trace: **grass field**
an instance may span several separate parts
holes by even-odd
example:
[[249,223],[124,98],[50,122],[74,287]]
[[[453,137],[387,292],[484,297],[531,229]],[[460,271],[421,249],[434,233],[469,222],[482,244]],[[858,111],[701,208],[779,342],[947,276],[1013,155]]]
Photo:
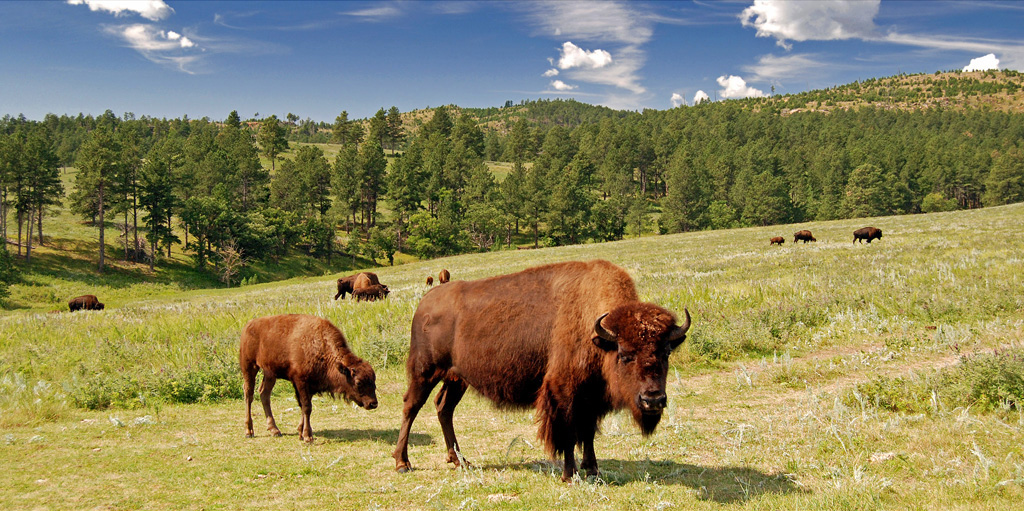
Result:
[[[1020,381],[1024,334],[1024,204],[981,210],[680,234],[601,244],[468,255],[374,270],[393,292],[385,302],[332,301],[336,274],[229,289],[141,289],[104,311],[80,313],[17,311],[0,316],[0,463],[9,468],[0,496],[4,508],[134,508],[553,509],[1014,509],[1024,498],[1024,411],[1002,391]],[[602,477],[563,485],[559,466],[547,459],[530,413],[498,410],[471,392],[456,411],[455,428],[471,468],[455,470],[445,465],[444,441],[428,405],[414,424],[410,455],[415,471],[397,475],[391,455],[399,426],[410,318],[425,290],[424,278],[448,267],[454,279],[475,279],[550,262],[605,258],[629,270],[643,299],[679,311],[688,306],[694,321],[688,341],[672,355],[667,412],[655,434],[642,438],[625,413],[607,417],[595,444]],[[308,313],[328,318],[346,333],[354,350],[377,368],[380,408],[370,412],[322,396],[313,402],[314,444],[302,445],[294,431],[299,416],[289,384],[278,385],[273,406],[286,436],[245,439],[236,358],[240,327],[251,317],[277,313]],[[851,244],[853,230],[866,224],[882,228],[885,237],[869,245]],[[819,242],[793,245],[792,231],[812,229]],[[971,387],[958,396],[935,381]],[[784,247],[768,247],[769,236],[786,235]]]

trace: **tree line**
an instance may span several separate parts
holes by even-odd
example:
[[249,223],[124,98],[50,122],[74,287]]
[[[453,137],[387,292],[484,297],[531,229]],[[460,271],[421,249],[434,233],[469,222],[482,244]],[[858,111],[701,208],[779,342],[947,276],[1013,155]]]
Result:
[[[246,124],[232,111],[225,121],[135,118],[133,114],[45,118],[41,123],[8,116],[0,120],[0,188],[4,233],[17,232],[18,255],[29,258],[33,233],[42,241],[42,217],[63,199],[58,167],[73,164],[79,169],[68,201],[73,211],[99,228],[101,243],[97,264],[102,268],[105,225],[116,224],[126,259],[156,264],[179,243],[200,268],[216,269],[229,284],[244,274],[246,261],[280,258],[297,249],[327,260],[341,253],[391,262],[398,251],[424,258],[524,245],[541,246],[615,240],[624,236],[980,207],[1024,200],[1024,117],[1018,113],[932,108],[910,111],[872,107],[786,114],[755,99],[678,107],[667,111],[616,112],[575,102],[541,102],[512,105],[521,115],[484,122],[468,108],[456,116],[442,106],[410,136],[394,106],[365,121],[350,120],[343,111],[330,127],[330,139],[339,149],[331,161],[319,146],[288,142],[289,129],[274,116]],[[499,180],[486,162],[505,161],[509,173]]]

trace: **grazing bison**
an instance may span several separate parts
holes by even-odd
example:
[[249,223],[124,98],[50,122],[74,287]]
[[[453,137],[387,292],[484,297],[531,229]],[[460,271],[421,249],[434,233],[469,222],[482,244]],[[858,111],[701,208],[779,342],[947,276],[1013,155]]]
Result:
[[277,378],[282,378],[292,382],[301,412],[301,419],[298,429],[301,441],[312,442],[313,438],[310,422],[311,400],[313,395],[324,392],[341,396],[370,411],[378,406],[375,390],[375,372],[369,363],[361,359],[350,350],[342,333],[329,321],[314,316],[290,314],[256,318],[248,322],[242,331],[239,354],[246,408],[246,437],[254,436],[251,411],[256,373],[261,370],[264,376],[259,391],[269,430],[274,437],[281,435],[272,415],[270,397]]
[[782,246],[785,241],[785,240],[782,236],[777,236],[775,237],[770,238],[770,246],[778,244],[776,245]]
[[853,232],[854,237],[853,242],[866,240],[870,244],[873,239],[882,239],[882,231],[874,227],[863,227],[865,228],[858,229]]
[[354,290],[371,285],[379,284],[379,280],[376,274],[369,272],[362,272],[357,274],[351,275],[337,280],[337,293],[334,298],[336,301],[339,297],[344,298],[347,293],[353,293]]
[[811,231],[807,230],[799,230],[794,235],[794,243],[801,240],[805,243],[809,241],[816,242],[816,238],[813,237]]
[[682,327],[671,312],[654,304],[640,302],[633,281],[623,269],[603,260],[549,264],[512,274],[473,281],[461,281],[429,290],[414,313],[407,368],[408,388],[404,396],[403,418],[395,450],[396,470],[403,472],[411,468],[407,450],[412,423],[435,385],[443,383],[434,403],[447,448],[447,461],[459,467],[458,444],[453,427],[453,411],[469,386],[502,407],[535,408],[541,438],[552,456],[564,455],[563,481],[569,481],[577,471],[574,448],[583,445],[582,469],[589,475],[597,474],[597,461],[593,444],[600,420],[613,410],[628,409],[644,435],[653,433],[667,403],[666,382],[669,353],[683,341],[690,322],[688,311]]
[[356,300],[357,301],[373,301],[384,298],[389,294],[389,290],[386,285],[370,285],[370,286],[359,288],[352,293]]
[[69,310],[72,312],[80,310],[104,310],[104,304],[98,301],[98,298],[94,295],[83,295],[72,299],[68,302]]
[[432,286],[434,282],[434,280],[432,276],[428,276],[426,279],[426,285],[428,286]]
[[442,269],[439,273],[438,284],[442,284],[446,283],[450,281],[450,272],[446,269]]

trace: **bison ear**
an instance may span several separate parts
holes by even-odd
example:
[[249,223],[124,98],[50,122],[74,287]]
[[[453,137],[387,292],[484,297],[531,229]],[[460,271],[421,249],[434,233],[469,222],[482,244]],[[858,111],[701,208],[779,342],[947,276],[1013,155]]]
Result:
[[617,337],[615,333],[607,330],[601,325],[601,321],[609,314],[605,313],[598,318],[595,322],[594,328],[595,334],[592,340],[595,346],[604,351],[618,351],[618,346]]

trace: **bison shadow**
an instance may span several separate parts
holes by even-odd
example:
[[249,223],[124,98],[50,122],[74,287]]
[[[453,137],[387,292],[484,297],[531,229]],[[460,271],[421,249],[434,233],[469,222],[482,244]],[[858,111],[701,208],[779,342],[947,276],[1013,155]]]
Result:
[[[390,444],[397,444],[398,434],[398,429],[385,430],[369,429],[327,429],[327,430],[314,430],[315,436],[336,441],[351,442],[369,440],[375,442],[380,442]],[[409,444],[422,446],[435,444],[430,435],[419,433],[411,433],[409,439]]]
[[[724,504],[741,503],[766,494],[782,495],[808,492],[784,472],[766,473],[750,467],[738,466],[712,467],[681,463],[669,460],[657,461],[653,460],[631,461],[605,459],[598,461],[601,482],[615,486],[638,482],[656,482],[662,485],[683,485],[694,489],[698,499]],[[488,464],[477,468],[498,470],[507,469],[527,470],[561,475],[561,464],[545,460],[541,461]],[[592,482],[596,481],[592,477],[587,479]]]

